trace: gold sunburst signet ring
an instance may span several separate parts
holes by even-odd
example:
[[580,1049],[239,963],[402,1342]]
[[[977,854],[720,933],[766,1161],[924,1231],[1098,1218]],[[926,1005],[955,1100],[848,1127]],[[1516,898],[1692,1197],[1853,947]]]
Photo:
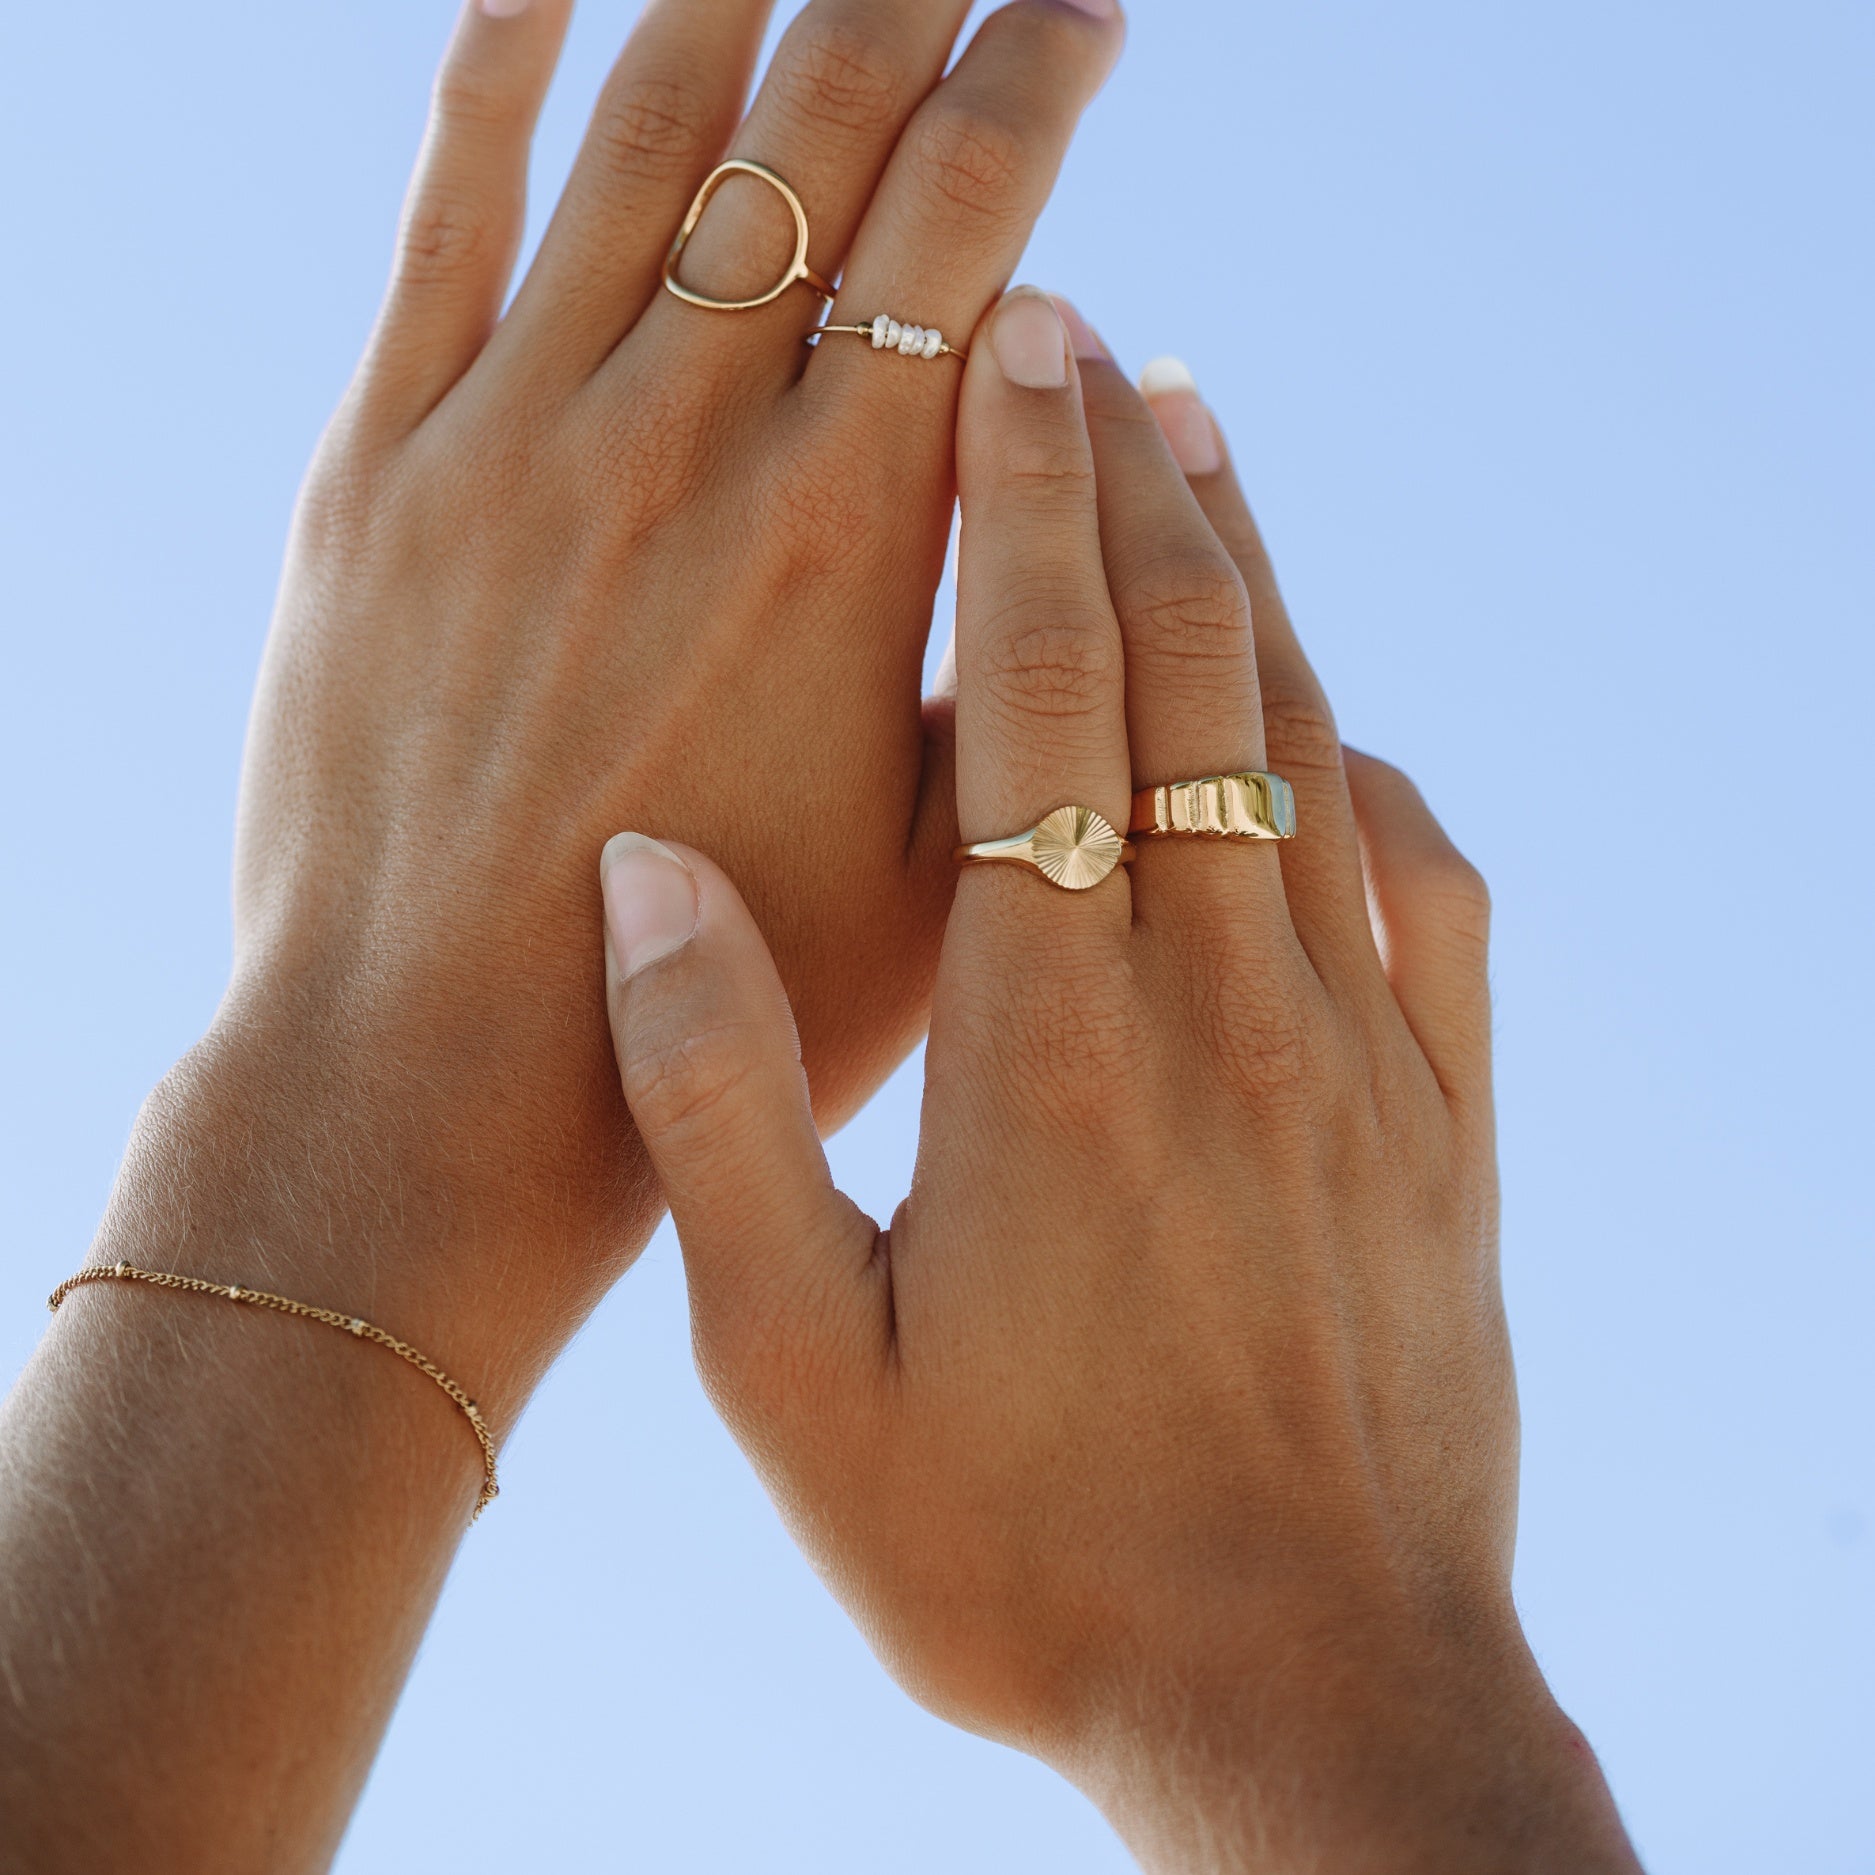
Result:
[[1010,863],[1028,867],[1061,888],[1078,892],[1099,884],[1121,864],[1132,859],[1135,851],[1095,809],[1072,804],[1055,809],[1031,830],[1006,838],[969,844],[957,848],[954,857],[959,864]]
[[[674,295],[692,305],[711,310],[737,311],[754,309],[775,302],[796,282],[805,282],[826,301],[832,302],[836,295],[830,284],[808,265],[809,225],[802,200],[781,176],[761,164],[743,159],[730,159],[713,170],[699,188],[666,255],[662,272],[663,284]],[[702,294],[682,284],[676,277],[677,264],[714,193],[731,175],[749,174],[777,191],[792,215],[796,236],[793,254],[786,271],[770,289],[749,299],[726,300]]]
[[1201,836],[1255,840],[1288,840],[1297,832],[1295,796],[1291,784],[1275,774],[1254,771],[1223,775],[1141,789],[1134,794],[1128,831],[1142,837],[1169,836]]

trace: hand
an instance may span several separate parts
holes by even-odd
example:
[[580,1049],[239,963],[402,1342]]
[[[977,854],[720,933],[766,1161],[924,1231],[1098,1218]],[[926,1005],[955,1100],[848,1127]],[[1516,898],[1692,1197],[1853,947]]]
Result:
[[[265,1278],[398,1323],[474,1375],[501,1414],[649,1233],[662,1204],[622,1117],[601,1031],[599,949],[562,941],[591,903],[591,851],[623,819],[658,825],[711,846],[761,922],[794,999],[821,1124],[847,1115],[921,1034],[948,892],[953,815],[946,722],[922,723],[917,680],[951,515],[956,360],[883,358],[856,337],[802,342],[824,309],[804,285],[753,313],[711,313],[661,291],[659,266],[694,190],[727,149],[774,166],[808,206],[813,266],[846,277],[835,319],[891,312],[964,335],[1001,287],[1049,190],[1075,121],[1118,52],[1120,20],[1102,1],[1019,0],[992,16],[940,83],[967,1],[814,0],[787,34],[746,122],[737,127],[768,0],[655,0],[623,52],[541,250],[507,315],[500,316],[521,225],[528,141],[570,7],[566,0],[465,11],[446,61],[381,323],[304,491],[256,704],[239,816],[235,976],[224,1018],[157,1112],[182,1119],[195,1163],[231,1168],[238,1228],[268,1246]],[[722,296],[757,292],[784,266],[794,230],[775,194],[745,177],[721,188],[681,262],[687,283]]]
[[[255,709],[239,818],[234,981],[211,1033],[149,1103],[92,1254],[270,1290],[382,1323],[467,1385],[501,1436],[541,1371],[649,1233],[662,1199],[626,1119],[600,1025],[591,853],[628,818],[706,841],[747,891],[797,1002],[820,1119],[848,1112],[920,1031],[948,892],[952,802],[945,716],[921,723],[917,677],[951,506],[956,361],[884,359],[853,337],[803,343],[821,308],[801,286],[756,313],[711,314],[661,291],[660,261],[695,189],[728,146],[777,168],[808,206],[813,266],[846,276],[837,319],[887,311],[964,334],[1004,283],[1122,29],[1102,0],[1014,0],[938,82],[967,0],[811,0],[738,130],[768,0],[654,0],[620,60],[541,251],[505,317],[530,137],[570,0],[467,6],[446,61],[383,318],[305,487]],[[247,1308],[98,1284],[68,1302],[0,1412],[1,1815],[34,1870],[301,1870],[329,1861],[476,1495],[481,1456],[449,1400],[384,1352]],[[774,279],[786,223],[772,194],[747,181],[723,188],[682,260],[690,284],[733,297]]]
[[705,1381],[808,1552],[904,1686],[941,1715],[1039,1754],[1084,1785],[1153,1869],[1631,1869],[1600,1779],[1530,1662],[1510,1599],[1518,1428],[1497,1275],[1484,890],[1402,775],[1341,750],[1203,406],[1174,389],[1154,417],[1077,320],[1079,372],[1048,300],[1015,293],[972,346],[958,436],[964,527],[957,648],[958,807],[966,840],[1013,834],[1072,801],[1124,827],[1133,785],[1268,766],[1295,783],[1301,832],[1291,845],[1155,840],[1121,873],[1077,895],[1005,866],[965,869],[946,935],[930,1037],[923,1130],[913,1194],[884,1233],[829,1184],[775,968],[726,874],[697,852],[624,836],[606,854],[613,1022],[622,1082],[681,1232]]

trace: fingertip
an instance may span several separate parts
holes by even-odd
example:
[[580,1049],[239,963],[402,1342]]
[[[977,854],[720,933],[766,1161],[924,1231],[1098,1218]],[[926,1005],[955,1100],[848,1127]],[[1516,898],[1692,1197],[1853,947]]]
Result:
[[1213,416],[1200,395],[1192,371],[1181,359],[1168,355],[1152,359],[1140,373],[1139,388],[1155,418],[1178,465],[1187,476],[1206,476],[1218,473],[1224,464],[1221,434]]
[[1105,64],[1100,74],[1103,83],[1117,61],[1125,43],[1127,23],[1124,11],[1118,0],[1058,0],[1060,4],[1098,23],[1106,29],[1109,47]]
[[1064,296],[1054,295],[1053,300],[1068,334],[1072,351],[1077,360],[1111,361],[1111,353],[1099,335],[1085,319],[1073,303]]

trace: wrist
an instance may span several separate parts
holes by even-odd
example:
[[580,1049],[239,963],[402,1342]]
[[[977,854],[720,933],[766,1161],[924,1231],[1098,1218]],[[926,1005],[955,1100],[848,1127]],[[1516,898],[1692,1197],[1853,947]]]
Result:
[[1554,1703],[1514,1623],[1490,1640],[1454,1650],[1360,1641],[1343,1630],[1288,1648],[1279,1666],[1221,1675],[1213,1664],[1181,1686],[1115,1707],[1130,1719],[1110,1724],[1065,1769],[1101,1807],[1151,1875],[1280,1875],[1322,1868],[1372,1875],[1638,1875],[1638,1867],[1600,1769],[1583,1736]]
[[634,1131],[620,1123],[603,1219],[573,1210],[563,1175],[536,1173],[516,1146],[527,1116],[520,1114],[509,1137],[478,1137],[450,1122],[447,1085],[429,1068],[413,1072],[367,1035],[348,1034],[274,999],[238,987],[204,1039],[172,1069],[145,1104],[90,1260],[118,1261],[255,1287],[368,1320],[420,1348],[478,1397],[498,1438],[506,1434],[539,1379],[601,1295],[639,1253],[661,1215],[661,1200]]

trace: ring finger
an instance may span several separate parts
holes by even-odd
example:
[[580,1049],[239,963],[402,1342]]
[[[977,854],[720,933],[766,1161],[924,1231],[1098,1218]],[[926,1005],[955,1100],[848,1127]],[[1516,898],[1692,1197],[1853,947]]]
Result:
[[[940,76],[968,7],[968,0],[813,0],[787,30],[730,154],[778,173],[800,199],[809,221],[808,265],[834,279],[899,135]],[[795,232],[790,213],[771,187],[749,176],[731,175],[711,201],[681,257],[679,277],[694,290],[724,299],[749,298],[767,289],[785,270]],[[822,316],[814,291],[801,284],[765,305],[731,315],[715,314],[658,294],[634,336],[644,345],[684,349],[697,369],[732,360],[742,372],[753,358],[765,358],[779,381],[792,381],[801,370],[801,338]]]
[[1241,574],[1248,593],[1268,767],[1289,781],[1296,793],[1298,837],[1280,847],[1283,882],[1296,929],[1318,970],[1339,966],[1379,983],[1379,959],[1372,940],[1355,823],[1334,715],[1284,606],[1272,566],[1224,446],[1221,429],[1198,395],[1190,374],[1177,360],[1158,360],[1142,374],[1142,391],[1202,511]]
[[[1194,497],[1145,401],[1114,364],[1101,341],[1071,307],[1062,308],[1078,354],[1094,457],[1107,577],[1125,646],[1127,727],[1134,791],[1208,777],[1263,769],[1264,734],[1249,602],[1241,575]],[[1174,927],[1209,930],[1209,920],[1191,923],[1192,894],[1250,916],[1252,941],[1266,945],[1273,925],[1285,926],[1281,872],[1273,843],[1168,837],[1142,839],[1136,870],[1139,916],[1148,917],[1157,892],[1172,894]]]

